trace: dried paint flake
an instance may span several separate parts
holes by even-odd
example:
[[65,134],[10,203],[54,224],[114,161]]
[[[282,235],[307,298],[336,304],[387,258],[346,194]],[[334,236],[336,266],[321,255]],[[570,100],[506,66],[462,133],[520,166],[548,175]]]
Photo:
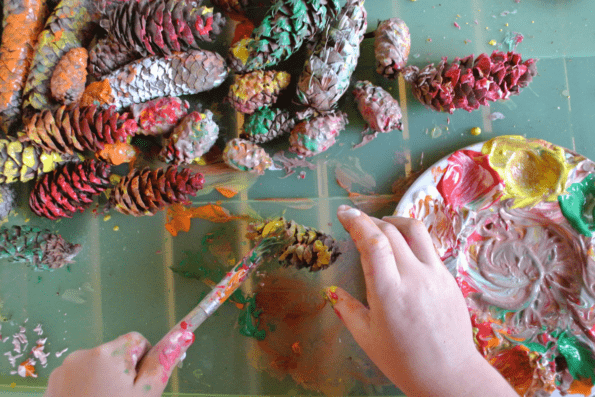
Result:
[[489,119],[492,121],[502,119],[506,118],[505,117],[502,113],[498,112],[494,112],[489,115]]
[[290,158],[285,155],[283,150],[274,154],[272,158],[273,162],[277,161],[281,163],[282,169],[275,166],[274,170],[278,170],[285,169],[286,174],[283,178],[287,177],[295,173],[295,168],[301,167],[305,167],[311,170],[316,169],[316,164],[311,163],[301,156],[297,156],[296,158]]
[[461,28],[461,26],[456,22],[454,22],[454,26],[460,30]]

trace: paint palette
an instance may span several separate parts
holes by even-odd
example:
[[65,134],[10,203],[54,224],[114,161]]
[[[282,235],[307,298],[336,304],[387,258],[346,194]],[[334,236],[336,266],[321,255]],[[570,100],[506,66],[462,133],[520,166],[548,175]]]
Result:
[[590,394],[594,379],[595,323],[595,255],[593,245],[595,193],[595,163],[580,155],[542,140],[524,138],[519,136],[503,136],[456,151],[433,165],[408,189],[394,214],[419,219],[427,226],[440,256],[457,281],[466,299],[473,326],[476,345],[486,359],[502,373],[521,395],[532,395],[538,391]]

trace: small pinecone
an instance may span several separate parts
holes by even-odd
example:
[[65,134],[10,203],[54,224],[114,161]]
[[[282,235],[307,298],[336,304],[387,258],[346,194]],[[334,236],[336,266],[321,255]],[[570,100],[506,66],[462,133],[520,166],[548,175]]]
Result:
[[241,171],[246,171],[262,175],[272,164],[272,160],[265,150],[257,145],[248,141],[238,138],[228,141],[223,153],[223,160],[228,166]]
[[281,228],[285,229],[286,236],[290,238],[290,244],[282,250],[281,254],[278,259],[283,266],[288,267],[290,266],[298,269],[307,268],[311,271],[316,271],[323,270],[335,263],[338,258],[341,254],[338,243],[329,235],[321,232],[315,229],[298,224],[292,220],[288,221],[281,217],[263,221],[252,223],[248,226],[247,239],[258,241],[268,234]]
[[377,72],[387,78],[392,79],[397,78],[398,74],[406,65],[410,51],[411,43],[411,39],[409,29],[403,20],[396,17],[383,21],[379,24],[375,32],[375,39],[374,46],[377,69]]
[[39,216],[43,216],[53,220],[64,217],[70,218],[76,211],[83,212],[93,201],[93,196],[97,195],[110,187],[109,179],[111,168],[107,163],[97,161],[92,159],[88,159],[81,163],[68,163],[47,174],[43,175],[36,183],[30,195],[29,203],[33,212]]
[[77,244],[73,244],[64,240],[60,235],[52,233],[48,230],[43,230],[26,226],[13,226],[9,228],[5,227],[0,228],[0,259],[7,259],[13,262],[22,263],[28,263],[40,269],[48,270],[60,268],[67,264],[72,263],[73,258],[81,251],[81,245]]
[[213,14],[213,9],[205,6],[199,7],[196,1],[176,0],[141,0],[139,1],[129,1],[118,5],[109,10],[100,21],[100,25],[106,30],[111,40],[124,46],[131,52],[137,54],[137,58],[157,55],[161,56],[171,55],[175,52],[184,52],[194,49],[199,49],[198,42],[210,42],[221,32],[226,20],[220,13]]
[[504,100],[513,95],[518,95],[522,88],[526,87],[537,73],[535,59],[529,59],[523,62],[520,54],[512,52],[507,53],[494,51],[491,56],[483,53],[474,60],[472,55],[462,58],[456,58],[450,65],[445,57],[436,68],[432,63],[420,70],[414,66],[406,67],[403,71],[404,79],[412,84],[412,90],[415,97],[428,108],[438,111],[453,113],[455,109],[465,109],[469,112],[478,109],[480,105],[489,105],[489,101]]
[[8,216],[10,212],[15,206],[16,197],[16,193],[14,189],[11,185],[4,184],[0,184],[0,221],[4,221]]
[[230,67],[237,72],[246,72],[271,67],[288,58],[299,49],[305,40],[312,41],[327,25],[329,20],[336,18],[341,7],[338,0],[276,0],[269,12],[262,22],[253,32],[251,38],[239,41],[230,48],[229,55]]
[[270,70],[266,71],[258,70],[253,72],[242,75],[234,75],[234,82],[231,86],[228,94],[227,99],[238,112],[249,114],[254,113],[258,108],[272,105],[277,101],[279,93],[289,85],[291,77],[289,73],[283,71],[279,72]]
[[97,42],[89,51],[88,73],[98,79],[107,74],[139,58],[138,57],[121,44],[113,41],[108,38],[104,38],[97,41]]
[[53,72],[50,85],[52,96],[58,101],[67,105],[79,101],[84,91],[87,77],[87,66],[88,54],[86,49],[82,48],[73,48],[61,58]]
[[193,112],[187,115],[174,129],[171,135],[167,139],[163,149],[159,155],[161,160],[168,163],[181,164],[190,164],[208,152],[215,143],[219,134],[219,127],[213,119],[213,113],[207,109],[205,113]]
[[114,111],[113,107],[103,110],[93,105],[84,108],[76,107],[68,109],[63,105],[55,111],[46,110],[34,115],[26,127],[26,135],[20,138],[24,141],[31,141],[46,150],[62,153],[73,154],[74,150],[80,151],[89,150],[95,152],[100,151],[107,144],[126,141],[127,137],[133,135],[137,130],[137,123],[129,117],[128,113],[120,114]]
[[367,13],[363,4],[365,0],[348,0],[337,19],[332,22],[329,28],[325,31],[311,56],[305,63],[303,71],[300,76],[297,88],[297,96],[300,103],[313,108],[321,112],[329,111],[336,107],[338,101],[348,89],[351,76],[355,70],[360,54],[360,44],[363,39],[367,26]]
[[130,107],[130,110],[139,127],[137,134],[148,135],[161,135],[171,132],[181,119],[188,114],[189,105],[188,102],[176,97],[164,97],[140,104],[135,104]]
[[360,112],[364,119],[367,123],[369,128],[376,132],[387,133],[395,129],[403,130],[401,120],[402,115],[400,107],[397,101],[390,94],[382,88],[374,85],[368,81],[358,81],[353,92]]
[[244,123],[244,132],[240,137],[254,143],[261,144],[272,140],[279,136],[289,132],[294,128],[296,121],[295,117],[288,111],[265,107],[259,109],[247,118]]
[[69,161],[78,161],[78,156],[46,151],[31,142],[21,142],[11,137],[4,139],[0,139],[0,184],[5,184],[12,183],[17,181],[24,182],[34,179],[43,174],[54,170],[58,164]]
[[336,143],[336,139],[342,130],[344,130],[348,122],[347,115],[342,112],[335,111],[322,114],[314,114],[314,117],[305,120],[297,124],[291,132],[289,139],[290,145],[289,150],[299,155],[310,157],[325,151]]
[[189,169],[183,169],[179,173],[176,166],[171,166],[166,169],[160,168],[154,171],[147,168],[140,170],[135,169],[123,178],[113,190],[110,197],[109,206],[124,214],[136,216],[153,215],[169,204],[180,203],[187,203],[187,195],[195,196],[198,190],[202,189],[205,179],[201,173],[192,174]]
[[226,79],[228,72],[224,59],[217,53],[201,50],[194,50],[183,53],[181,52],[167,57],[150,57],[137,60],[105,76],[109,84],[113,98],[112,104],[118,109],[137,103],[141,103],[158,97],[196,94],[219,86]]

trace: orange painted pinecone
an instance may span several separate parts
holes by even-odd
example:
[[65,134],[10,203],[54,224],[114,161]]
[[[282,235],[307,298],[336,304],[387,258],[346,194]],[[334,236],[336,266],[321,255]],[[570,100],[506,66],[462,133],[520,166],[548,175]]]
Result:
[[109,207],[114,208],[121,213],[135,216],[152,215],[165,208],[166,205],[176,203],[187,203],[187,195],[193,196],[202,188],[205,181],[203,175],[199,173],[192,174],[189,169],[184,169],[179,173],[176,166],[171,166],[166,169],[161,168],[153,171],[148,168],[141,170],[135,169],[123,178],[114,189],[110,197]]
[[55,111],[45,110],[34,115],[26,126],[26,134],[21,137],[21,141],[31,141],[49,151],[55,151],[61,153],[73,154],[73,151],[82,151],[89,150],[95,152],[102,150],[105,144],[112,144],[118,142],[125,142],[128,136],[134,135],[138,128],[136,121],[129,119],[129,113],[118,114],[113,107],[103,110],[93,105],[86,107],[76,107],[69,109],[63,105]]
[[76,212],[83,212],[93,201],[93,196],[97,195],[106,190],[110,185],[109,177],[111,172],[111,166],[106,163],[88,159],[81,163],[67,163],[50,173],[43,175],[36,183],[30,195],[29,201],[30,207],[35,214],[54,220],[65,217],[70,218]]
[[51,92],[53,97],[60,102],[67,105],[77,102],[81,99],[84,91],[87,77],[87,68],[88,54],[86,48],[73,48],[62,57],[54,70],[50,83]]

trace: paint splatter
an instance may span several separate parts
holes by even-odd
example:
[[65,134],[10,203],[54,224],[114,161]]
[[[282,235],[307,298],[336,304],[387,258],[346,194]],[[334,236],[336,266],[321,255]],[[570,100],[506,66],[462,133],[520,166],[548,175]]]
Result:
[[316,165],[310,162],[303,158],[298,157],[294,158],[285,156],[284,151],[281,151],[274,154],[272,158],[273,162],[277,161],[281,163],[282,168],[279,168],[273,163],[271,170],[276,170],[285,169],[286,175],[281,178],[285,178],[295,173],[295,168],[305,167],[311,170],[316,169]]
[[175,237],[181,231],[186,232],[190,231],[191,219],[196,218],[207,220],[216,223],[224,223],[238,219],[251,220],[250,217],[243,215],[237,216],[232,214],[226,209],[219,205],[209,204],[197,207],[187,207],[180,204],[175,204],[168,207],[167,212],[167,221],[165,225],[166,230]]

